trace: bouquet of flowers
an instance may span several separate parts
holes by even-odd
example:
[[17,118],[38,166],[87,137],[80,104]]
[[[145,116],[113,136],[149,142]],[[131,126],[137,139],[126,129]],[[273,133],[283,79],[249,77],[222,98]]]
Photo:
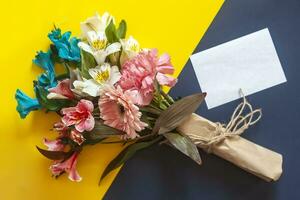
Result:
[[[234,113],[228,126],[211,122],[197,115],[193,114],[205,97],[205,93],[196,94],[175,100],[163,91],[163,86],[172,87],[176,84],[177,79],[170,76],[174,71],[169,54],[160,55],[156,49],[149,49],[141,48],[136,40],[131,36],[126,38],[127,23],[123,20],[117,26],[113,17],[105,12],[101,17],[97,14],[80,24],[82,34],[80,38],[72,37],[70,32],[62,32],[57,26],[47,35],[51,42],[48,52],[39,51],[32,63],[42,68],[44,72],[34,82],[33,86],[36,98],[29,97],[20,90],[16,90],[17,110],[23,119],[32,111],[42,109],[48,112],[56,112],[62,119],[52,126],[57,133],[55,140],[44,139],[44,143],[47,149],[36,147],[40,153],[54,162],[49,168],[55,178],[67,172],[70,180],[79,182],[81,178],[76,169],[77,159],[82,149],[87,145],[93,145],[99,143],[120,143],[125,146],[121,153],[111,161],[102,174],[100,181],[111,171],[122,165],[138,151],[157,143],[168,143],[201,165],[201,159],[197,147],[216,154],[230,161],[246,170],[267,180],[277,180],[281,173],[281,165],[282,159],[280,155],[241,138],[239,135],[246,129],[257,121],[252,119],[256,112],[260,114],[260,110],[253,110],[250,104],[245,100]],[[255,163],[246,153],[237,154],[239,147],[249,149],[252,157],[263,155],[268,155],[264,162]],[[250,113],[243,117],[242,112],[247,105],[250,109]],[[271,163],[274,169],[265,173],[265,167]],[[58,74],[56,72],[58,67],[64,67],[64,73]],[[230,156],[233,150],[235,155],[234,159]],[[227,144],[228,149],[219,148]]]

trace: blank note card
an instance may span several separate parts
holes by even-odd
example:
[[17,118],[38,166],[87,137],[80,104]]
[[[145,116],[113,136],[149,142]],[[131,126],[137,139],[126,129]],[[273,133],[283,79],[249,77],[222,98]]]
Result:
[[239,91],[240,87],[245,95],[252,94],[282,83],[286,82],[286,78],[275,49],[269,30],[267,28],[253,33],[217,46],[195,54],[191,56],[191,61],[197,77],[200,86],[202,91],[207,93],[206,101],[208,109],[213,108],[237,99],[241,97],[238,91]]

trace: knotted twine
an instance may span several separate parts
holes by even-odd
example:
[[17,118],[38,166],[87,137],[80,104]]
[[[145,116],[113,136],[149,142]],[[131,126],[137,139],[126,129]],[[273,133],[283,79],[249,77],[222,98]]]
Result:
[[[189,133],[188,135],[197,145],[201,145],[207,147],[207,152],[210,153],[212,152],[214,145],[220,142],[229,137],[232,137],[240,135],[247,129],[252,125],[256,123],[261,119],[262,113],[261,109],[257,109],[253,110],[252,106],[246,99],[241,89],[240,93],[243,99],[243,102],[238,105],[234,111],[228,124],[227,125],[219,123],[218,121],[216,124],[216,128],[213,132],[211,137],[210,138],[204,137],[200,135]],[[248,107],[248,111],[249,110],[247,114],[243,114]]]

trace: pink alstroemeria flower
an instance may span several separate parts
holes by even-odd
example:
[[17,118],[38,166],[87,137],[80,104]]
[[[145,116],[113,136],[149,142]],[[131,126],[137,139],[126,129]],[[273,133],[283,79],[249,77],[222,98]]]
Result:
[[45,146],[47,146],[49,151],[63,151],[63,150],[65,146],[61,141],[61,139],[59,138],[55,140],[49,140],[45,138],[44,137],[44,141],[43,142]]
[[50,92],[47,96],[48,99],[73,99],[75,97],[73,93],[70,88],[70,81],[69,79],[65,79],[65,80],[59,82],[56,87],[48,89],[49,93]]
[[50,170],[54,176],[59,176],[61,173],[66,172],[69,174],[68,178],[73,181],[74,181],[78,182],[82,180],[82,179],[76,169],[77,160],[79,153],[77,152],[75,152],[70,158],[62,162],[57,162],[50,166]]
[[63,115],[62,122],[68,126],[75,125],[75,129],[80,132],[86,131],[90,131],[94,128],[95,122],[92,113],[94,109],[94,105],[91,101],[82,99],[83,100],[80,100],[76,106],[77,107],[71,107],[62,109],[61,111]]

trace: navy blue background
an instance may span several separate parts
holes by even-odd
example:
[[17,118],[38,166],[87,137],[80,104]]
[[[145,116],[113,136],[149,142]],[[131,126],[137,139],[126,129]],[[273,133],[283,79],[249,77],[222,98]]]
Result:
[[[256,143],[281,153],[284,159],[282,176],[278,182],[268,183],[213,155],[208,155],[202,151],[199,151],[203,159],[203,165],[199,166],[179,152],[167,146],[154,146],[138,153],[125,164],[105,196],[105,199],[141,199],[145,200],[160,199],[200,199],[211,200],[228,199],[232,200],[239,199],[262,199],[266,200],[275,199],[300,199],[299,185],[300,181],[300,133],[299,129],[300,119],[300,59],[300,0],[227,0],[216,17],[214,21],[197,47],[195,53],[256,31],[268,27],[287,78],[287,83],[282,84],[252,95],[247,98],[255,107],[261,107],[263,111],[263,117],[260,122],[246,131],[242,136]],[[172,89],[171,95],[175,97],[188,95],[193,93],[201,92],[190,61],[188,61],[179,78],[179,84]],[[227,122],[233,110],[241,100],[239,100],[208,110],[204,103],[197,112],[213,121]]]

